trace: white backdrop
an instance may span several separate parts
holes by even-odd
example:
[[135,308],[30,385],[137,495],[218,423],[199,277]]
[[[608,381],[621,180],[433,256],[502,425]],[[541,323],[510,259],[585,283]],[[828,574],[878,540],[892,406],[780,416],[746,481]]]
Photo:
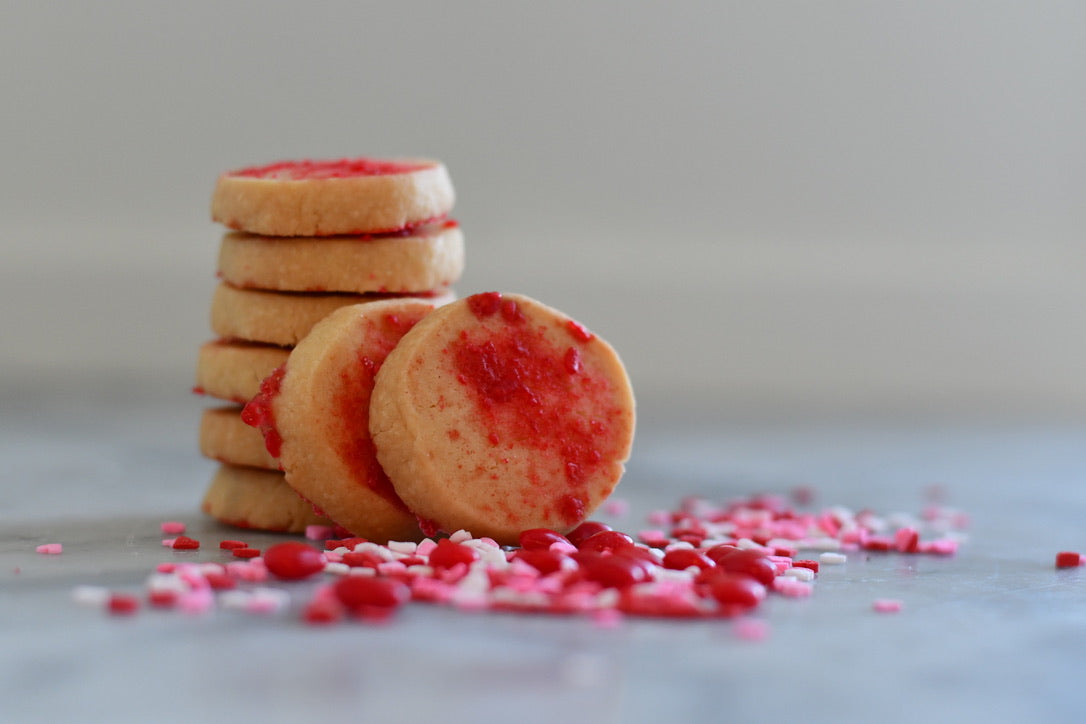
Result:
[[430,155],[445,160],[456,184],[469,258],[460,293],[494,289],[528,293],[581,319],[619,348],[648,415],[676,401],[724,415],[831,413],[1043,415],[1086,413],[1083,273],[1086,268],[1086,4],[1078,2],[708,2],[704,3],[494,2],[9,2],[0,10],[0,193],[3,257],[0,273],[0,368],[6,381],[105,376],[149,380],[186,390],[198,345],[209,336],[206,318],[219,231],[208,219],[208,199],[217,172],[236,166],[295,157]]

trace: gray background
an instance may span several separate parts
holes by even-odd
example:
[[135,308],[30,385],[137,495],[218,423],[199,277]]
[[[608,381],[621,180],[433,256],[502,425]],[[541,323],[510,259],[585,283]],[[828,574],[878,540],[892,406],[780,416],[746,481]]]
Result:
[[209,336],[206,319],[219,231],[207,218],[214,176],[226,168],[293,157],[433,155],[447,162],[457,188],[469,259],[460,293],[494,289],[528,293],[581,319],[617,347],[628,365],[645,417],[677,406],[723,416],[866,414],[962,416],[1061,416],[1086,411],[1082,324],[1086,171],[1086,4],[1075,2],[764,3],[200,2],[8,2],[0,9],[0,215],[4,225],[0,271],[0,368],[8,382],[50,384],[85,377],[187,390],[198,344]]

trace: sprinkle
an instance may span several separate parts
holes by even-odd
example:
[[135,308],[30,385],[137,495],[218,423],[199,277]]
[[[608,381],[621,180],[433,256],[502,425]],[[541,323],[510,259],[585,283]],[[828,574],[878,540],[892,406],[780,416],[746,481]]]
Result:
[[165,521],[160,524],[160,528],[161,532],[167,535],[177,536],[186,532],[186,524],[178,521]]
[[732,626],[732,629],[737,638],[748,641],[762,641],[768,638],[770,631],[769,625],[766,621],[759,619],[747,617],[743,617],[735,621]]
[[591,613],[592,622],[597,628],[604,629],[615,629],[622,626],[624,619],[624,615],[619,611],[615,609],[601,609]]
[[333,531],[332,527],[323,525],[311,524],[306,526],[304,534],[307,539],[315,541],[323,541],[329,539],[333,536]]
[[797,580],[808,582],[813,580],[815,576],[815,572],[807,567],[801,567],[795,566],[785,570],[782,575],[791,577]]
[[259,556],[261,552],[260,549],[244,547],[246,548],[236,548],[232,550],[232,555],[237,558],[250,559]]
[[126,594],[114,593],[108,598],[107,609],[113,615],[133,615],[138,611],[140,606],[139,599],[132,595]]
[[290,595],[285,590],[269,588],[255,588],[245,608],[249,613],[270,614],[284,610],[290,605]]
[[829,565],[837,565],[844,564],[847,560],[847,556],[841,553],[827,552],[820,553],[819,560],[820,564]]
[[192,550],[199,549],[200,546],[199,541],[183,535],[176,538],[173,542],[171,546],[174,550]]
[[178,596],[176,603],[176,608],[184,613],[194,615],[198,615],[206,613],[210,611],[214,608],[215,598],[210,589],[195,590]]
[[647,545],[655,547],[663,547],[667,546],[671,539],[663,530],[653,529],[646,529],[638,532],[637,536],[639,540]]
[[422,556],[428,556],[437,546],[437,542],[428,538],[418,543],[415,553]]
[[63,546],[59,543],[50,543],[37,546],[35,550],[38,554],[51,555],[60,555],[63,551]]
[[72,597],[75,602],[80,605],[92,607],[100,607],[105,605],[109,600],[111,595],[108,589],[100,586],[82,585],[75,587],[72,592]]
[[616,498],[611,498],[603,505],[603,511],[608,515],[616,517],[624,517],[629,513],[630,505],[628,501]]
[[872,605],[873,611],[880,613],[897,613],[903,610],[903,602],[896,599],[876,599]]
[[248,547],[248,544],[243,541],[226,539],[219,542],[219,548],[225,550],[234,550]]
[[1083,556],[1077,552],[1069,551],[1063,551],[1056,554],[1055,567],[1061,569],[1078,567],[1083,565]]

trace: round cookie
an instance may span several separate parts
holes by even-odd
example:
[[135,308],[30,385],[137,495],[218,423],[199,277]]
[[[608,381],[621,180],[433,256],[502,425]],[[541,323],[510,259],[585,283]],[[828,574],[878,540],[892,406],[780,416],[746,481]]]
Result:
[[370,409],[370,428],[379,460],[403,501],[418,515],[425,532],[467,530],[476,536],[488,536],[504,544],[515,544],[521,531],[538,527],[567,532],[585,519],[612,491],[622,475],[632,444],[635,416],[632,390],[620,359],[608,344],[559,312],[523,296],[486,293],[462,299],[436,310],[409,331],[383,364],[377,376]]
[[199,349],[194,391],[224,400],[241,403],[247,402],[259,392],[261,381],[287,360],[290,350],[282,347],[241,341],[213,340],[202,345]]
[[[211,329],[221,338],[237,339],[292,347],[305,337],[314,325],[334,310],[340,307],[386,299],[388,295],[334,294],[279,292],[239,288],[223,281],[214,291],[211,307]],[[437,307],[455,299],[455,295],[446,289],[421,297]]]
[[230,464],[279,471],[278,461],[268,453],[264,440],[259,432],[242,421],[240,407],[228,406],[224,407],[207,408],[203,411],[199,433],[199,449],[204,456],[217,461]]
[[300,497],[285,481],[284,475],[279,472],[228,465],[221,465],[214,475],[201,503],[201,510],[222,523],[237,527],[276,532],[303,533],[308,525],[332,525],[330,521],[318,514],[312,505]]
[[453,207],[455,196],[450,178],[444,165],[436,161],[422,159],[380,160],[362,159],[287,161],[226,172],[218,178],[211,201],[212,219],[231,228],[270,236],[320,236],[395,231],[444,217]]
[[339,525],[357,535],[376,541],[419,539],[420,531],[416,517],[400,500],[376,458],[369,434],[369,406],[374,377],[387,355],[412,326],[431,312],[433,306],[420,300],[404,298],[343,307],[319,322],[291,353],[285,365],[261,384],[261,393],[244,408],[243,420],[263,430],[269,453],[278,459],[289,484]]
[[340,236],[316,239],[298,238],[279,238],[240,233],[225,233],[220,245],[218,271],[221,278],[237,287],[296,292],[393,293],[418,293],[448,287],[459,279],[464,267],[463,233],[453,221],[421,227],[407,235],[381,236],[369,238]]

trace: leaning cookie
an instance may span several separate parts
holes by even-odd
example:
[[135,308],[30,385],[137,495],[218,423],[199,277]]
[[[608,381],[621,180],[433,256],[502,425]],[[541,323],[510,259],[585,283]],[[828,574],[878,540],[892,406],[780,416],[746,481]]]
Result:
[[612,491],[622,475],[632,444],[635,414],[632,390],[620,359],[608,344],[563,314],[523,296],[487,293],[464,298],[438,309],[415,325],[392,351],[377,374],[370,407],[370,429],[378,459],[401,499],[418,515],[425,531],[466,529],[476,536],[489,536],[501,543],[515,544],[521,531],[538,527],[567,532],[585,519]]
[[220,245],[218,275],[235,287],[294,292],[393,293],[418,293],[447,287],[459,280],[464,268],[463,232],[452,222],[423,226],[408,234],[367,238],[337,236],[317,239],[268,237],[239,233],[226,233]]
[[[313,293],[276,292],[239,288],[223,281],[214,291],[211,307],[211,329],[220,338],[243,340],[292,347],[305,337],[314,325],[333,311],[341,307],[387,299],[387,295],[373,294]],[[419,296],[437,307],[456,298],[447,288]]]
[[212,219],[231,228],[271,236],[319,236],[396,231],[444,217],[453,207],[455,196],[449,174],[442,163],[425,159],[379,160],[362,158],[321,161],[290,161],[239,169],[222,174],[216,183],[211,202]]
[[339,309],[317,324],[291,353],[285,365],[262,382],[260,394],[245,407],[242,419],[263,431],[270,455],[278,459],[290,485],[331,519],[355,535],[378,541],[418,539],[421,535],[416,517],[400,500],[376,458],[369,432],[369,409],[374,377],[388,354],[408,330],[433,310],[432,304],[407,298],[356,305]]
[[331,526],[330,521],[318,514],[312,506],[287,485],[283,473],[229,465],[221,465],[213,477],[202,501],[201,508],[206,514],[225,524],[237,527],[276,532],[302,533],[310,525]]

